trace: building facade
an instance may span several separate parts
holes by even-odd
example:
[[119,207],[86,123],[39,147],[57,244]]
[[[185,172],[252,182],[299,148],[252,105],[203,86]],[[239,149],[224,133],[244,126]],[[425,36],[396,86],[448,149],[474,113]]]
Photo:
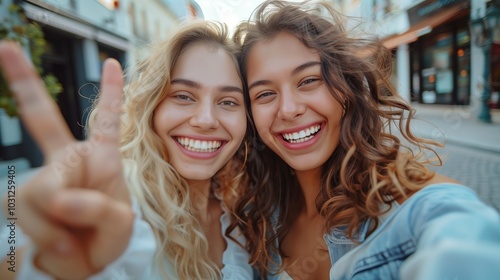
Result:
[[[394,75],[393,80],[401,95],[409,101],[422,104],[461,105],[472,111],[476,112],[483,87],[489,85],[492,93],[488,101],[488,106],[492,109],[498,108],[499,101],[500,67],[500,40],[497,35],[493,40],[491,56],[485,60],[481,47],[476,44],[478,34],[471,34],[470,20],[484,16],[486,9],[495,1],[479,0],[400,0],[374,0],[370,1],[333,1],[345,14],[362,17],[370,22],[370,32],[377,34],[394,54]],[[490,80],[485,82],[483,77],[484,63],[490,68],[492,74]]]

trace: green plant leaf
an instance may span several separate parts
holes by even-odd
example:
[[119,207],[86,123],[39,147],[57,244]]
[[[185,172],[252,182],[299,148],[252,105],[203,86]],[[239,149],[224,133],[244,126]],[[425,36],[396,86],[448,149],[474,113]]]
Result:
[[[42,62],[42,56],[45,50],[46,43],[42,29],[37,23],[29,21],[26,17],[22,8],[14,3],[9,6],[10,19],[0,22],[0,39],[8,39],[13,40],[24,46],[27,38],[31,59],[38,73],[42,76],[42,70],[41,66]],[[9,116],[17,116],[17,111],[15,101],[9,88],[0,72],[0,109],[2,107]],[[56,100],[58,94],[63,91],[62,85],[60,84],[55,76],[49,74],[42,77],[48,92],[53,99]],[[3,2],[0,0],[0,4]]]

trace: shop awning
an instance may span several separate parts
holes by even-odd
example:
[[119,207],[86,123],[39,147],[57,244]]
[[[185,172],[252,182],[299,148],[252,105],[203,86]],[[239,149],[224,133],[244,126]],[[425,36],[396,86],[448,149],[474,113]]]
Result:
[[463,9],[463,5],[459,5],[448,9],[440,13],[430,17],[410,27],[410,29],[403,33],[390,36],[384,39],[383,38],[383,43],[388,49],[392,49],[402,44],[407,44],[416,41],[419,37],[428,33],[435,27],[440,25],[455,18],[461,17],[469,13],[469,9]]

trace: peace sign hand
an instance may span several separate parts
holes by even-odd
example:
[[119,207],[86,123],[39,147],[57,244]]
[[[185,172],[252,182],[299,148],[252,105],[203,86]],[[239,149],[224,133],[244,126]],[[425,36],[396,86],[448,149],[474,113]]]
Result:
[[87,140],[82,142],[77,141],[73,138],[56,105],[46,92],[42,81],[16,44],[3,41],[0,45],[0,67],[16,99],[22,121],[43,152],[45,159],[44,165],[34,178],[17,192],[17,211],[18,223],[36,246],[37,252],[35,263],[37,267],[59,279],[82,279],[96,273],[120,256],[127,246],[131,235],[134,216],[131,207],[124,177],[119,145],[120,110],[123,78],[120,66],[116,60],[107,60],[103,68],[101,94],[95,123]]

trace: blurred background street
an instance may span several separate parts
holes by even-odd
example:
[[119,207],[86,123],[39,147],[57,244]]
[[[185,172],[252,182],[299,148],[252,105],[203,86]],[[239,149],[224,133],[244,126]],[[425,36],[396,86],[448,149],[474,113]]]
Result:
[[416,134],[442,143],[446,146],[436,150],[443,160],[443,166],[432,168],[438,172],[455,179],[475,190],[483,201],[500,211],[500,124],[497,113],[493,112],[494,123],[485,123],[477,119],[477,117],[461,107],[434,106],[414,104],[414,108],[417,110],[416,119],[411,127]]
[[444,163],[442,167],[435,168],[436,171],[453,178],[470,187],[476,191],[483,201],[500,211],[500,193],[499,189],[500,175],[500,154],[468,147],[460,146],[450,143],[445,148],[439,150],[440,154],[445,155],[444,159]]

